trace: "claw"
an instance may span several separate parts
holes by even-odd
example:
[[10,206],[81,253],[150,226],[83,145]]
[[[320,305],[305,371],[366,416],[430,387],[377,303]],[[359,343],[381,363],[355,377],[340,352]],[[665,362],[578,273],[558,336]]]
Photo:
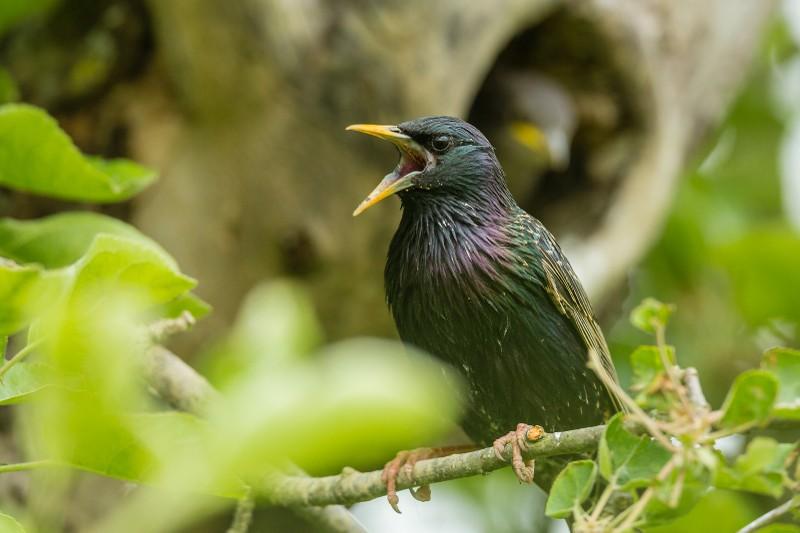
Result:
[[[474,445],[465,445],[440,448],[421,448],[409,451],[398,452],[394,459],[385,464],[381,478],[387,489],[387,499],[395,512],[400,513],[397,491],[397,478],[401,470],[411,476],[415,465],[418,461],[431,458],[445,456],[451,454],[475,449]],[[413,497],[419,501],[430,501],[431,495],[430,485],[422,485],[417,488],[409,489]]]
[[431,497],[431,492],[430,485],[422,485],[415,489],[411,487],[410,491],[412,496],[418,501],[425,502],[430,501]]
[[510,444],[512,449],[512,456],[511,461],[512,467],[517,477],[521,482],[529,484],[533,482],[534,476],[535,460],[530,460],[526,461],[522,456],[522,452],[528,450],[528,444],[529,440],[536,440],[542,436],[544,432],[541,426],[531,426],[527,424],[519,423],[515,430],[495,440],[493,444],[493,449],[497,457],[502,460],[505,460],[504,453],[506,445]]

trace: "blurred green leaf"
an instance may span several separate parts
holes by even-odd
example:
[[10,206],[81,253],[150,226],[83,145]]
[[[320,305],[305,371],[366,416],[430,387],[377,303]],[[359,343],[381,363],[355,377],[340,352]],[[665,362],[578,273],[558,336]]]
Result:
[[19,98],[19,92],[16,84],[14,80],[6,69],[0,67],[0,105],[17,101]]
[[132,162],[120,160],[106,161],[95,158],[84,157],[58,125],[47,113],[35,107],[23,104],[7,104],[0,106],[0,184],[15,189],[63,199],[101,203],[114,202],[124,200],[138,193],[156,178],[154,172]]
[[20,266],[0,258],[0,335],[5,336],[16,332],[28,324],[45,307],[58,300],[63,290],[65,277],[59,274],[44,272],[36,266]]
[[619,413],[610,420],[606,427],[598,449],[598,461],[601,473],[606,480],[615,479],[622,490],[627,490],[648,485],[652,483],[658,473],[671,456],[670,452],[662,447],[648,436],[636,436],[624,428],[623,421],[623,414]]
[[749,444],[745,453],[737,458],[732,467],[721,465],[715,472],[714,481],[715,487],[746,491],[776,497],[780,497],[784,489],[784,482],[787,478],[784,465],[786,459],[795,445],[779,443],[773,439],[764,437],[756,437]]
[[153,310],[156,316],[168,318],[175,318],[181,315],[184,311],[188,311],[195,319],[203,318],[211,312],[212,307],[193,293],[189,292],[178,297]]
[[[51,269],[68,266],[81,259],[89,250],[98,235],[103,234],[120,237],[137,245],[148,249],[148,261],[155,261],[176,272],[178,268],[174,259],[156,243],[141,233],[135,228],[119,220],[100,214],[89,212],[65,212],[40,219],[28,220],[0,219],[0,255],[10,258],[21,263],[37,263]],[[209,313],[210,307],[196,296],[186,291],[165,302],[161,300],[156,303],[163,307],[155,310],[155,315],[163,317],[173,317],[188,309],[196,319]],[[136,250],[129,257],[139,254]]]
[[565,518],[571,515],[574,509],[578,508],[588,497],[595,483],[597,475],[597,465],[592,460],[581,460],[569,463],[557,476],[552,487],[546,504],[545,513],[552,518]]
[[216,385],[223,386],[243,373],[249,373],[260,367],[281,366],[306,356],[319,345],[322,336],[320,327],[316,320],[310,297],[296,285],[287,281],[277,281],[258,285],[246,297],[229,336],[210,356],[204,368]]
[[398,450],[419,446],[434,439],[453,425],[457,417],[460,382],[428,357],[398,343],[374,340],[352,340],[328,346],[314,357],[281,367],[265,366],[256,368],[228,386],[228,392],[210,418],[217,434],[224,437],[224,448],[237,465],[235,471],[257,472],[278,459],[288,456],[299,465],[311,471],[319,471],[354,463],[353,449],[359,450],[356,460],[367,465],[383,461]]
[[25,529],[21,525],[16,519],[9,515],[4,513],[0,513],[0,532],[5,533],[25,533]]
[[60,0],[4,0],[0,5],[0,36],[7,30],[14,25],[30,17],[40,14],[57,5]]
[[773,410],[773,415],[779,418],[800,419],[800,351],[784,348],[774,348],[767,351],[762,358],[762,368],[772,373],[778,379],[778,395]]
[[32,395],[53,384],[52,368],[40,362],[28,362],[24,361],[16,364],[5,374],[0,382],[0,405],[9,405],[18,403],[29,399]]
[[132,226],[114,218],[97,213],[76,211],[61,213],[33,220],[17,220],[9,218],[0,219],[0,255],[14,260],[20,263],[37,263],[51,269],[66,266],[80,259],[88,250],[97,234],[104,233],[124,237],[142,244],[161,254],[171,266],[176,267],[174,259],[159,245]]
[[722,428],[734,428],[751,423],[760,424],[766,422],[770,415],[778,393],[778,381],[771,373],[763,370],[748,370],[738,376],[734,382],[722,407],[723,414],[718,426]]
[[666,304],[652,298],[648,298],[631,311],[630,322],[637,328],[647,333],[653,334],[658,326],[666,327],[670,316],[674,310],[674,305]]
[[164,304],[174,300],[194,287],[196,282],[178,271],[173,262],[147,244],[139,241],[107,234],[100,234],[93,241],[86,254],[68,268],[76,274],[72,286],[73,294],[79,295],[83,292],[89,290],[96,294],[101,294],[107,291],[113,293],[125,288],[134,288],[149,306]]

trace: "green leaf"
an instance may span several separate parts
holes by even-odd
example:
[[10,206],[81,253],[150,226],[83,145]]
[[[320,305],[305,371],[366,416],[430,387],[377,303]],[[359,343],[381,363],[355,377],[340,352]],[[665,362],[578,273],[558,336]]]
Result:
[[[631,364],[633,375],[631,389],[640,393],[636,396],[637,403],[646,408],[665,409],[672,400],[660,393],[666,392],[662,387],[666,379],[666,371],[660,351],[658,346],[639,346],[631,355]],[[673,365],[676,361],[674,346],[665,346],[666,360]]]
[[613,416],[606,427],[598,449],[598,461],[600,465],[600,471],[605,479],[610,480],[614,479],[623,491],[651,484],[661,469],[671,457],[670,452],[646,435],[636,436],[624,428],[623,421],[623,413]]
[[211,312],[212,307],[193,293],[186,293],[168,302],[153,312],[156,316],[168,318],[175,318],[182,314],[184,311],[188,311],[195,319],[203,318]]
[[149,246],[139,241],[107,234],[100,234],[95,238],[86,254],[69,268],[76,273],[72,292],[78,294],[89,289],[95,294],[107,291],[118,291],[122,288],[132,288],[149,306],[164,304],[174,300],[194,287],[196,282],[178,271],[172,262]]
[[800,351],[784,348],[773,348],[766,352],[762,360],[762,368],[772,373],[778,379],[778,394],[776,402],[773,408],[773,416],[780,418],[799,420],[800,416]]
[[545,511],[546,515],[552,518],[566,518],[587,499],[595,483],[597,475],[597,466],[592,460],[581,460],[569,463],[558,475],[554,482],[547,501]]
[[136,228],[117,219],[97,213],[96,212],[66,212],[34,220],[18,220],[7,218],[0,219],[0,255],[14,260],[20,263],[37,263],[51,269],[66,266],[75,262],[87,252],[95,237],[99,234],[104,233],[126,238],[143,244],[162,255],[172,266],[176,266],[174,259],[157,243],[140,232]]
[[47,273],[35,266],[20,266],[0,258],[0,335],[5,336],[16,332],[30,323],[41,310],[58,299],[62,293],[64,282],[64,276],[56,273]]
[[646,507],[645,516],[649,526],[669,522],[690,512],[700,501],[708,491],[711,474],[703,465],[695,463],[688,463],[681,468],[675,469],[663,482],[659,483],[655,491],[655,496]]
[[[124,238],[147,248],[159,257],[158,261],[170,269],[177,271],[177,265],[174,259],[155,242],[141,233],[134,227],[121,221],[101,214],[89,212],[66,212],[40,219],[23,221],[11,219],[0,219],[0,255],[13,259],[21,263],[35,263],[53,269],[73,264],[85,255],[98,235],[106,234]],[[155,315],[161,317],[173,317],[188,309],[196,319],[209,313],[210,307],[196,296],[189,293],[182,293],[173,299],[166,302],[158,302],[162,307],[153,311]]]
[[320,327],[316,320],[311,299],[298,285],[285,281],[275,281],[258,285],[246,296],[229,337],[210,354],[203,369],[215,384],[224,388],[225,384],[243,373],[253,372],[255,368],[267,366],[281,366],[306,356],[319,345],[322,336]]
[[764,370],[750,370],[738,375],[730,390],[722,407],[723,414],[718,426],[722,428],[735,428],[749,423],[761,424],[768,420],[777,396],[778,388],[778,381],[771,373]]
[[[419,446],[436,438],[451,427],[458,414],[459,380],[430,358],[399,343],[364,339],[337,343],[312,356],[279,366],[267,365],[257,366],[226,386],[226,395],[210,416],[226,454],[230,454],[238,472],[256,473],[279,458],[288,456],[307,471],[317,472],[347,464],[357,468],[366,468],[398,450]],[[351,452],[366,440],[370,442],[370,448],[361,447],[357,458]]]
[[5,533],[25,533],[25,530],[22,526],[16,519],[9,515],[4,513],[0,513],[0,532]]
[[[647,346],[639,346],[631,355],[631,363],[633,374],[633,381],[632,386],[637,390],[645,390],[651,387],[656,381],[658,377],[666,371],[658,346]],[[675,352],[673,346],[666,347],[667,360],[674,365],[675,359]]]
[[28,18],[43,13],[58,4],[59,0],[3,0],[0,4],[0,36],[7,30],[14,25]]
[[647,333],[652,334],[656,332],[657,327],[666,327],[670,316],[674,311],[674,305],[670,304],[666,304],[651,298],[647,298],[632,311],[630,315],[630,322],[637,328]]
[[7,104],[0,107],[0,184],[14,189],[63,199],[101,203],[122,201],[138,193],[155,179],[155,173],[135,163],[121,160],[105,161],[95,158],[84,157],[58,125],[47,113],[35,107],[23,104]]
[[52,368],[43,363],[23,361],[16,364],[5,374],[0,382],[0,405],[9,405],[16,404],[29,399],[36,393],[45,388],[53,385]]
[[737,457],[732,467],[722,465],[715,471],[714,484],[720,488],[745,491],[768,495],[774,497],[780,497],[784,489],[784,483],[787,478],[784,463],[794,447],[792,444],[782,444],[773,439],[764,437],[756,437],[749,444],[745,453]]

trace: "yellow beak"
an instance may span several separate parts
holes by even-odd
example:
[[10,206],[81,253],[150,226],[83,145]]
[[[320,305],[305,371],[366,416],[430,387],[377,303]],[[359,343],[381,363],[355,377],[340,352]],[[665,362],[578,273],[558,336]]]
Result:
[[401,162],[393,172],[385,176],[375,189],[365,198],[353,212],[353,216],[357,216],[367,209],[373,206],[388,197],[413,186],[413,170],[420,170],[427,164],[428,158],[427,150],[420,145],[409,136],[401,132],[396,126],[388,125],[353,124],[347,127],[346,131],[355,131],[383,139],[393,143],[401,152]]

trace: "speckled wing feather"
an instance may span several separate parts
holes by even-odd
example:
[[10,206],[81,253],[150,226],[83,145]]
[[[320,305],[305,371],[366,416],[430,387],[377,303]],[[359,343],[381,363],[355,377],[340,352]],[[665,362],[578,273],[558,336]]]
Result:
[[[528,215],[532,223],[540,226],[539,242],[542,252],[542,267],[547,280],[547,292],[557,309],[573,323],[587,348],[587,359],[590,350],[594,350],[607,373],[617,382],[618,379],[609,349],[599,325],[595,319],[588,297],[569,263],[551,233],[544,228],[539,221]],[[609,394],[618,410],[624,410],[624,404],[614,391],[607,388]]]

